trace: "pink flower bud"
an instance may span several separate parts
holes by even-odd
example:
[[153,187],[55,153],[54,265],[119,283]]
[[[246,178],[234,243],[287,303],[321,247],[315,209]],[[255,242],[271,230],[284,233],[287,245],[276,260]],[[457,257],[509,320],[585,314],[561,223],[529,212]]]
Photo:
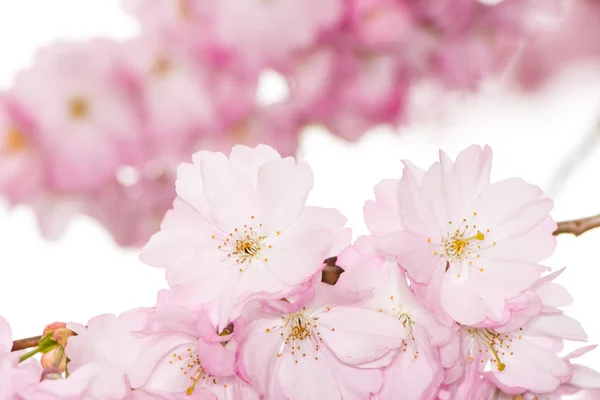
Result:
[[59,368],[54,366],[51,366],[44,369],[41,376],[41,381],[46,380],[57,380],[62,379],[62,372]]
[[55,349],[48,352],[49,353],[42,354],[41,359],[41,364],[44,369],[56,368],[57,371],[64,372],[66,369],[66,356],[63,347],[59,347]]
[[45,327],[43,334],[44,336],[52,332],[52,339],[58,343],[64,348],[67,344],[68,337],[75,335],[75,333],[66,328],[66,323],[62,322],[53,322]]

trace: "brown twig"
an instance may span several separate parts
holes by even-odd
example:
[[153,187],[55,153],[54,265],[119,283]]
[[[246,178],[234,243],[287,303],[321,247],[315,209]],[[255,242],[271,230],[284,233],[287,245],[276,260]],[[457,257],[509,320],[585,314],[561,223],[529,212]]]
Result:
[[32,348],[37,346],[42,336],[36,336],[28,338],[24,339],[16,340],[13,343],[12,350],[10,351],[16,351],[23,350],[28,348]]
[[595,228],[600,227],[600,214],[594,216],[573,220],[568,221],[558,222],[556,231],[553,233],[556,235],[568,233],[578,236],[590,230]]
[[337,257],[332,257],[325,260],[326,265],[322,272],[322,282],[332,285],[335,285],[340,276],[344,271],[342,268],[336,265]]

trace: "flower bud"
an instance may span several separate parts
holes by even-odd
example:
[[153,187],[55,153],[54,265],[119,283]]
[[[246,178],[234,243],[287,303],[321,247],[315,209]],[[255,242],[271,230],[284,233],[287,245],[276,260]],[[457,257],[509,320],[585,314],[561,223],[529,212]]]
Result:
[[64,348],[67,344],[68,337],[75,335],[75,333],[66,328],[66,323],[62,322],[53,322],[45,327],[43,334],[44,336],[48,334],[52,333],[52,339],[58,343]]
[[45,336],[51,334],[53,340],[60,346],[42,355],[41,362],[42,367],[48,370],[52,368],[61,373],[65,371],[67,362],[64,349],[67,345],[68,338],[75,335],[75,333],[66,328],[66,323],[62,322],[53,322],[45,327],[43,334]]
[[62,379],[62,372],[59,368],[54,366],[51,366],[44,369],[41,376],[41,381],[46,380],[57,380]]

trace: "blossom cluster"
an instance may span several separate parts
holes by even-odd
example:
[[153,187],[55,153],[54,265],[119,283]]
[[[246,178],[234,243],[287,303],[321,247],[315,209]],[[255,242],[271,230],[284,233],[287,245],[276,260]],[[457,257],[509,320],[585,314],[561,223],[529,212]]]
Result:
[[[42,232],[49,238],[59,235],[73,212],[85,213],[105,226],[120,246],[141,246],[155,233],[174,198],[175,168],[197,149],[225,151],[235,144],[269,143],[284,155],[295,154],[299,135],[307,125],[324,125],[334,134],[354,141],[370,128],[382,124],[398,125],[405,120],[414,88],[425,80],[448,90],[473,90],[482,78],[499,70],[514,52],[520,40],[532,30],[533,16],[557,0],[505,0],[493,5],[477,0],[456,1],[452,0],[209,0],[124,0],[124,6],[140,22],[141,35],[124,42],[101,39],[84,42],[60,42],[41,49],[30,67],[18,73],[11,88],[0,95],[0,194],[12,204],[29,204],[36,212]],[[266,101],[256,96],[264,71],[275,71],[283,80],[288,91],[281,98]]]
[[558,73],[574,64],[593,61],[597,63],[600,59],[600,3],[595,0],[583,0],[581,1],[566,2],[560,18],[554,18],[542,28],[540,27],[535,38],[527,41],[515,66],[515,78],[522,87],[529,90],[534,90],[546,83]]
[[[77,399],[449,399],[474,400],[499,399],[558,399],[576,393],[600,397],[600,373],[572,361],[596,346],[588,344],[567,355],[560,355],[565,341],[586,341],[586,335],[580,324],[560,309],[573,301],[566,289],[554,281],[563,270],[551,272],[541,262],[554,252],[556,225],[549,215],[553,204],[537,187],[517,178],[490,183],[492,149],[473,145],[453,159],[441,151],[439,160],[426,171],[405,160],[401,178],[384,180],[375,187],[375,200],[365,202],[364,217],[371,234],[359,237],[351,245],[351,233],[339,211],[306,205],[314,180],[309,166],[290,157],[284,159],[274,149],[263,145],[253,148],[235,145],[230,154],[202,151],[177,169],[176,198],[161,227],[142,250],[141,259],[151,266],[164,269],[170,289],[159,292],[156,306],[94,317],[86,324],[53,324],[33,352],[11,352],[10,326],[0,319],[0,399]],[[344,271],[333,279],[322,279],[334,261]],[[27,357],[42,351],[42,366]]]

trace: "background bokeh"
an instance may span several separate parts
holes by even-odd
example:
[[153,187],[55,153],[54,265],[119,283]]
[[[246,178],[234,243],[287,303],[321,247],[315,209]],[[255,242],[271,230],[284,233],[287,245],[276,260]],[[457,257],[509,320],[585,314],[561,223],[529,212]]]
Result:
[[[453,156],[470,143],[491,144],[495,154],[493,180],[517,175],[548,190],[555,199],[554,218],[560,221],[600,213],[600,138],[596,147],[590,136],[600,118],[600,64],[582,62],[557,75],[542,90],[527,94],[516,91],[505,76],[484,85],[484,90],[476,95],[453,96],[443,100],[443,107],[415,111],[416,118],[396,132],[381,128],[370,132],[357,143],[347,143],[316,128],[308,130],[301,139],[300,158],[309,162],[315,173],[315,188],[310,199],[311,203],[340,209],[357,236],[366,232],[362,217],[362,204],[372,196],[372,188],[380,179],[399,176],[401,170],[400,159],[410,159],[423,167],[434,161],[439,147]],[[45,324],[55,320],[86,321],[92,316],[107,312],[117,313],[132,307],[153,305],[157,290],[164,286],[162,272],[143,265],[137,259],[137,251],[119,248],[98,222],[86,217],[77,217],[59,240],[50,243],[40,236],[31,209],[19,205],[8,213],[8,204],[0,204],[0,313],[12,323],[15,338],[36,335]],[[35,0],[0,0],[0,90],[10,85],[16,72],[30,64],[37,49],[58,39],[84,39],[100,36],[125,39],[136,34],[138,27],[122,10],[118,0],[54,0],[50,2]],[[561,235],[556,253],[547,263],[554,268],[569,267],[559,280],[575,296],[575,303],[567,311],[584,324],[591,343],[600,343],[600,229],[576,238]],[[556,185],[556,180],[565,159],[580,151],[584,142],[591,155],[570,174],[564,185]],[[265,74],[258,96],[276,98],[285,88],[275,74]],[[582,363],[600,369],[600,353],[592,352],[583,357]]]

